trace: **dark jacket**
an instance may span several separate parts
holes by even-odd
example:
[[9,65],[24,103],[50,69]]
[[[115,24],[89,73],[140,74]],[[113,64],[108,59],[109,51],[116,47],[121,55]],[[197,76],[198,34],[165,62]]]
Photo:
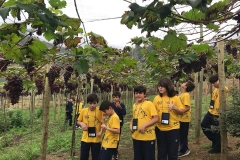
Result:
[[73,103],[69,101],[67,101],[66,106],[66,112],[72,113],[73,109],[73,106],[72,108],[73,104]]
[[116,106],[114,102],[113,103],[113,108],[115,112],[118,116],[120,120],[120,127],[121,125],[121,128],[124,123],[124,115],[126,115],[126,108],[124,104],[122,103],[120,103],[120,104],[122,108],[121,109],[117,107]]

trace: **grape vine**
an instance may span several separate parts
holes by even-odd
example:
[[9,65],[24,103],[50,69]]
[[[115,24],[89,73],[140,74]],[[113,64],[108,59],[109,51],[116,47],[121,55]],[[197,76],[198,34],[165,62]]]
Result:
[[23,90],[23,82],[21,78],[16,76],[12,77],[6,78],[7,79],[7,83],[5,84],[3,88],[7,91],[8,91],[8,95],[12,104],[13,105],[17,103],[18,103],[20,96]]

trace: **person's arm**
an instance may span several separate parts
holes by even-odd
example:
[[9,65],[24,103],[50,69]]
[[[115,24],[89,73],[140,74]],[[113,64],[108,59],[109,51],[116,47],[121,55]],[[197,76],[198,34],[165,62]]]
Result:
[[185,113],[188,112],[190,110],[190,106],[186,105],[185,104],[185,108],[182,110],[184,114]]
[[118,128],[110,128],[105,125],[107,124],[102,124],[101,127],[102,129],[107,130],[115,134],[119,134],[120,133],[120,129]]
[[82,130],[87,131],[88,129],[87,123],[86,125],[84,122],[78,121],[77,123],[81,126]]
[[184,113],[182,109],[180,109],[173,104],[173,102],[169,104],[168,107],[169,111],[170,111],[174,110],[177,114],[182,115]]
[[156,115],[157,116],[152,116],[152,119],[146,123],[142,125],[139,129],[140,134],[141,133],[144,133],[145,129],[150,126],[154,124],[158,121],[158,116]]

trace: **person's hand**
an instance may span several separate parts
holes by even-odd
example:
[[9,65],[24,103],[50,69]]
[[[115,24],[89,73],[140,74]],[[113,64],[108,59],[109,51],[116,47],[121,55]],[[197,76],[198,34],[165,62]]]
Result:
[[84,123],[82,123],[81,126],[82,130],[87,131],[88,130],[88,126]]
[[169,111],[176,109],[175,108],[175,104],[174,106],[173,102],[169,104],[168,107]]
[[143,125],[139,128],[139,132],[143,134],[144,133],[146,128],[145,125]]
[[122,108],[120,104],[120,101],[119,101],[115,103],[116,107],[120,109]]
[[129,128],[132,133],[135,131],[133,130],[132,129],[132,124],[131,122]]
[[107,126],[104,124],[102,124],[101,127],[103,130],[106,130]]
[[101,131],[97,133],[97,137],[101,137],[102,133]]

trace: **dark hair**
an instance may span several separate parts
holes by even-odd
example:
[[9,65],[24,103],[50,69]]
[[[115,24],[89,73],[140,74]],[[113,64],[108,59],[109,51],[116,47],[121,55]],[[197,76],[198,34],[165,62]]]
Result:
[[115,97],[119,97],[120,98],[121,97],[121,93],[117,91],[115,91],[114,93],[113,91],[112,97],[115,96]]
[[216,75],[212,75],[209,79],[209,82],[212,84],[218,81],[219,80],[218,75],[217,73]]
[[146,94],[146,87],[145,87],[142,85],[137,85],[139,86],[135,86],[134,89],[134,93],[138,92],[136,93],[142,93]]
[[74,97],[70,97],[70,100],[71,98],[74,102],[75,100],[75,98]]
[[95,94],[89,94],[87,97],[87,103],[97,102],[98,104],[99,99],[98,101],[98,96]]
[[194,90],[195,86],[195,85],[192,81],[188,80],[186,84],[186,88],[187,86],[186,91],[186,92],[190,92]]
[[[176,92],[175,92],[173,84],[171,80],[167,78],[161,78],[158,82],[158,88],[160,86],[166,88],[168,97],[172,97],[176,95]],[[159,94],[162,98],[162,94],[160,93]]]
[[112,108],[112,103],[110,101],[106,100],[104,101],[100,104],[100,106],[99,110],[104,112],[105,111],[109,109],[111,106]]

